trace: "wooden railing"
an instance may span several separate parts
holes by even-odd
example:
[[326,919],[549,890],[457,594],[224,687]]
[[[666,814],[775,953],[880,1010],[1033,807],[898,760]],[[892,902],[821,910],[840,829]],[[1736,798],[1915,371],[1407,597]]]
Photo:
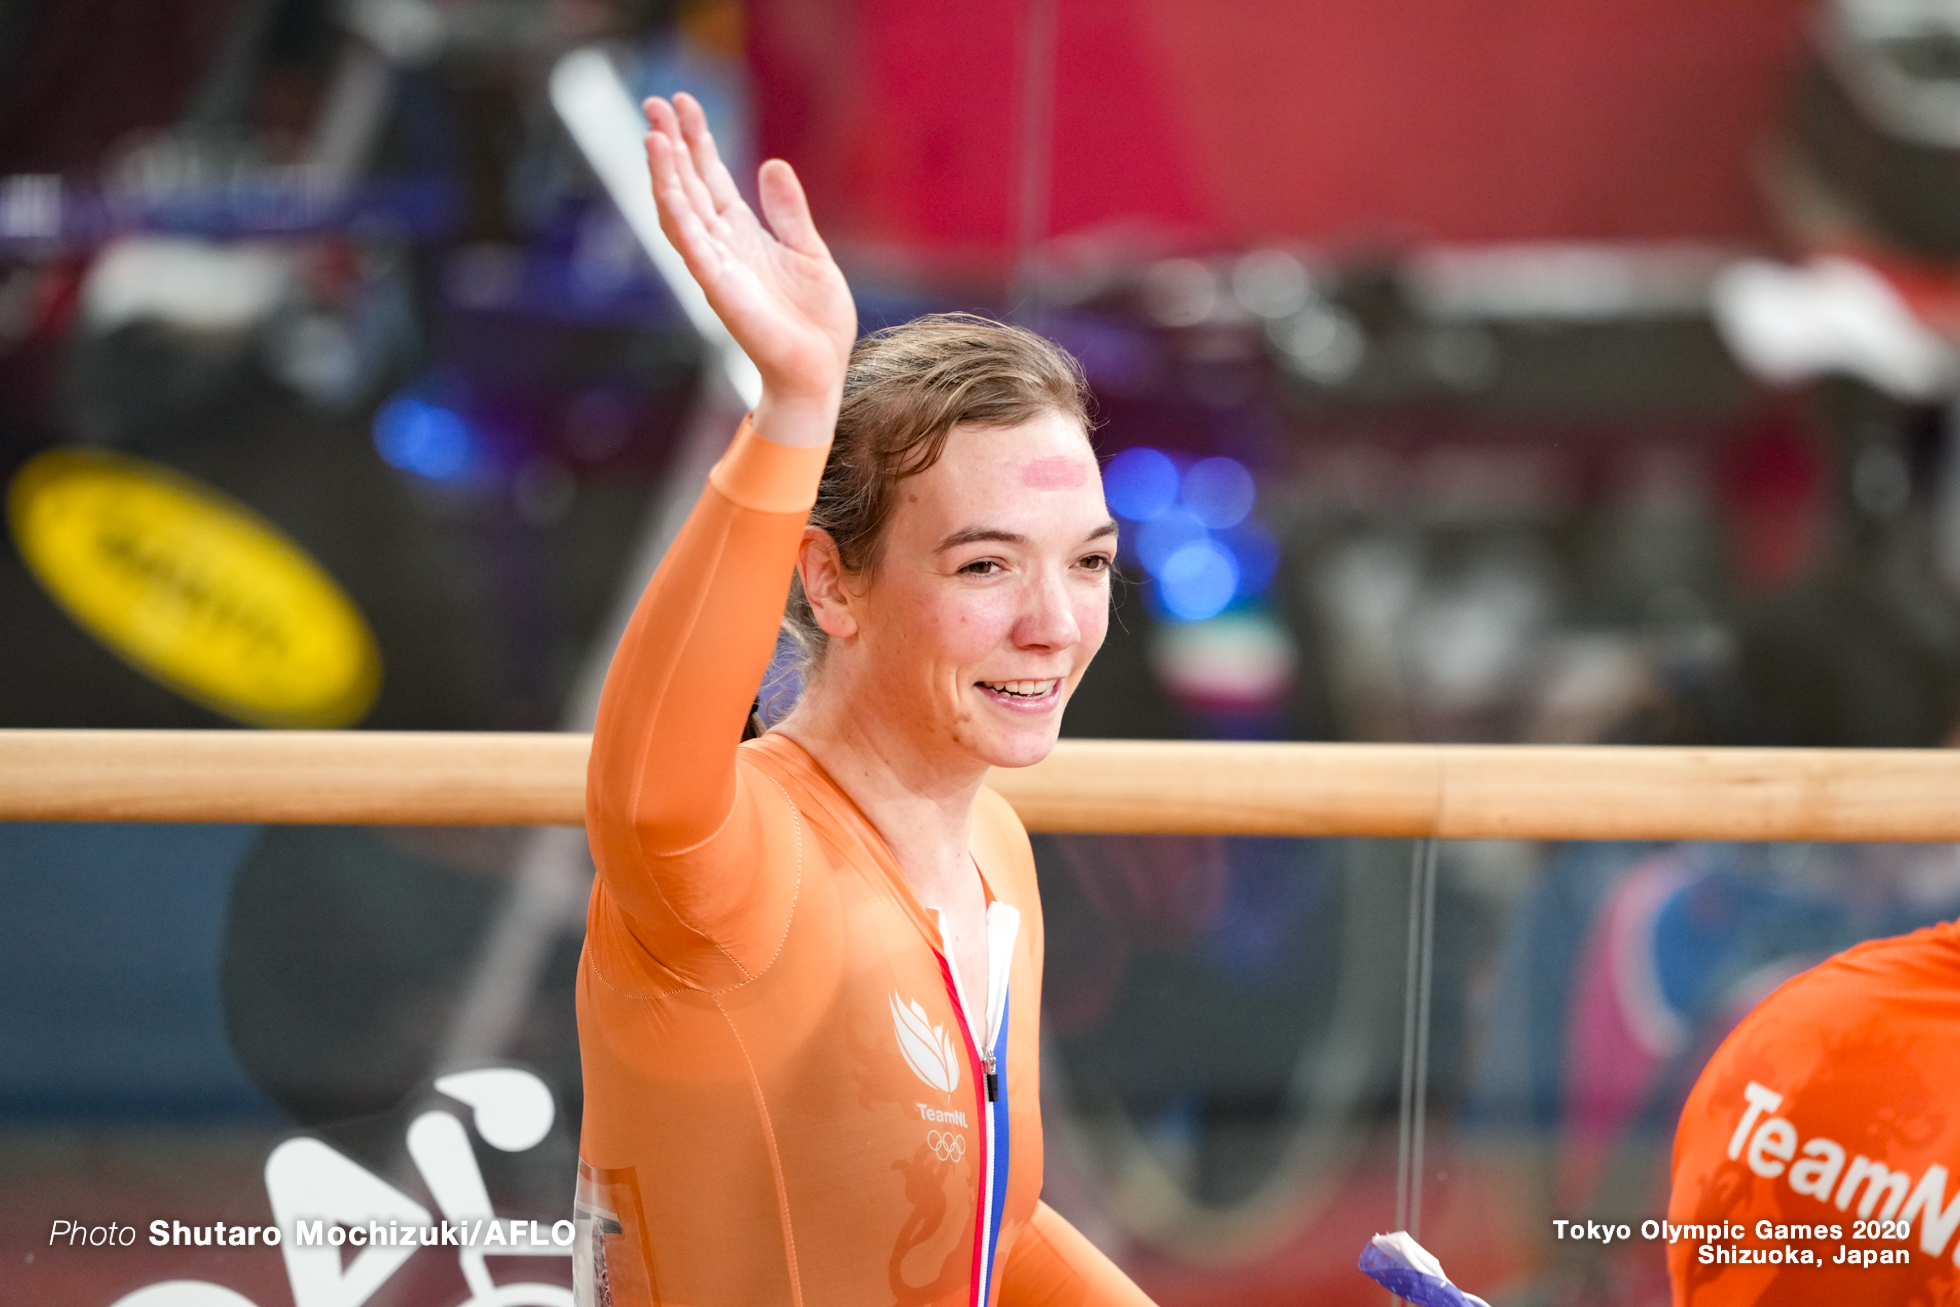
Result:
[[[991,778],[1033,831],[1545,839],[1693,839],[1960,842],[1960,752],[1923,751],[1063,741],[1046,762]],[[563,734],[51,731],[0,730],[0,820],[475,825],[575,825],[581,823],[589,736]]]

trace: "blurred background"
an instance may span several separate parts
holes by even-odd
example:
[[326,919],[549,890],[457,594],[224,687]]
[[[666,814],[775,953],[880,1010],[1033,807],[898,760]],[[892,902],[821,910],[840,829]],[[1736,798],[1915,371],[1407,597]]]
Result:
[[[1125,530],[1116,623],[1065,727],[1087,737],[1947,747],[1960,718],[1960,4],[1939,0],[1594,0],[964,0],[0,0],[0,454],[12,548],[0,551],[0,727],[585,730],[619,623],[742,410],[745,378],[648,241],[632,100],[684,88],[702,99],[739,177],[771,154],[794,163],[871,327],[968,308],[1031,325],[1080,357],[1095,391],[1108,497]],[[528,1068],[553,1092],[555,1124],[524,1150],[476,1149],[499,1213],[552,1220],[568,1212],[580,1095],[570,996],[589,871],[580,831],[5,826],[0,849],[0,1299],[102,1304],[171,1277],[215,1282],[264,1307],[294,1299],[275,1251],[47,1247],[51,1221],[267,1220],[266,1152],[303,1129],[426,1206],[402,1133],[444,1071],[496,1062]],[[1380,1301],[1353,1264],[1364,1239],[1394,1222],[1413,851],[1390,841],[1038,837],[1048,946],[1048,1196],[1166,1304]],[[1503,1304],[1665,1303],[1663,1247],[1557,1244],[1550,1220],[1661,1215],[1674,1114],[1712,1044],[1774,983],[1844,945],[1960,914],[1960,858],[1949,848],[1458,844],[1436,851],[1420,1235],[1462,1285]],[[410,1258],[367,1302],[460,1303],[466,1276],[433,1250]],[[563,1258],[499,1272],[564,1285]]]

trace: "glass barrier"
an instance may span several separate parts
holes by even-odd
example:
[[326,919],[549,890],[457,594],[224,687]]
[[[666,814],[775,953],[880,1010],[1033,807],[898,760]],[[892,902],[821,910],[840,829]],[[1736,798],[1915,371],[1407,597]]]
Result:
[[[1493,1303],[1666,1303],[1666,1244],[1638,1230],[1666,1213],[1672,1138],[1683,1100],[1716,1043],[1774,986],[1839,949],[1960,915],[1960,860],[1951,846],[1534,843],[1036,835],[1045,913],[1045,1196],[1165,1305],[1381,1302],[1354,1260],[1374,1233],[1409,1228],[1464,1287]],[[0,1256],[24,1301],[276,1305],[330,1281],[350,1304],[568,1303],[570,1194],[581,1102],[572,998],[586,876],[580,832],[564,830],[0,824],[0,1045]],[[296,1261],[263,1234],[325,1193],[408,1226],[472,1216],[498,1228],[490,1244],[426,1248],[333,1248]],[[1631,1227],[1624,1240],[1559,1239],[1559,1220]],[[202,1299],[156,1297],[173,1280],[219,1286]]]
[[[583,833],[553,830],[0,824],[0,994],[0,1218],[7,1280],[22,1300],[107,1306],[148,1287],[189,1279],[232,1292],[154,1300],[183,1307],[330,1301],[352,1304],[570,1303],[570,1198],[581,1104],[572,996],[580,913],[537,919],[517,1009],[500,1015],[494,1058],[458,1047],[458,1018],[481,1007],[481,957],[540,866],[538,850]],[[334,1216],[383,1222],[374,1248],[332,1245]],[[451,1247],[390,1247],[391,1223],[458,1234]],[[295,1217],[327,1222],[314,1247],[286,1247]],[[281,1228],[281,1246],[266,1247],[266,1228]]]
[[[1046,1010],[1050,1198],[1117,1255],[1161,1304],[1379,1303],[1385,1295],[1355,1271],[1355,1257],[1375,1232],[1412,1230],[1461,1287],[1501,1304],[1669,1303],[1667,1236],[1642,1226],[1667,1217],[1674,1129],[1687,1095],[1717,1044],[1775,986],[1843,948],[1960,916],[1960,860],[1951,846],[1433,842],[1037,837],[1049,934]],[[1615,1238],[1578,1237],[1585,1224],[1625,1230]]]

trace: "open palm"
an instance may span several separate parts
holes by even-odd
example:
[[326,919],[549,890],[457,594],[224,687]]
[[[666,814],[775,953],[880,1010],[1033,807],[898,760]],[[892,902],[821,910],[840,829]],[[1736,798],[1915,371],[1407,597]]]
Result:
[[718,315],[757,367],[771,400],[835,406],[856,332],[855,306],[844,278],[816,230],[800,183],[788,163],[771,159],[759,170],[758,189],[767,228],[742,198],[717,151],[699,103],[681,93],[671,102],[655,97],[644,104],[650,129],[646,141],[653,189],[665,233],[681,254]]

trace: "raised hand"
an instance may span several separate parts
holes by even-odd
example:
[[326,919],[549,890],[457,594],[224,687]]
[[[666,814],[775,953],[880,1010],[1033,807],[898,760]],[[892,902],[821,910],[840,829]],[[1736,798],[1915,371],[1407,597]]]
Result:
[[[770,160],[760,167],[758,190],[767,228],[743,200],[717,152],[699,103],[683,92],[669,101],[657,97],[646,100],[648,162],[663,229],[678,250],[719,316],[762,374],[764,398],[757,411],[757,429],[770,438],[795,445],[828,440],[856,330],[855,306],[844,278],[815,229],[801,184],[786,161]],[[781,419],[764,425],[765,409]]]

